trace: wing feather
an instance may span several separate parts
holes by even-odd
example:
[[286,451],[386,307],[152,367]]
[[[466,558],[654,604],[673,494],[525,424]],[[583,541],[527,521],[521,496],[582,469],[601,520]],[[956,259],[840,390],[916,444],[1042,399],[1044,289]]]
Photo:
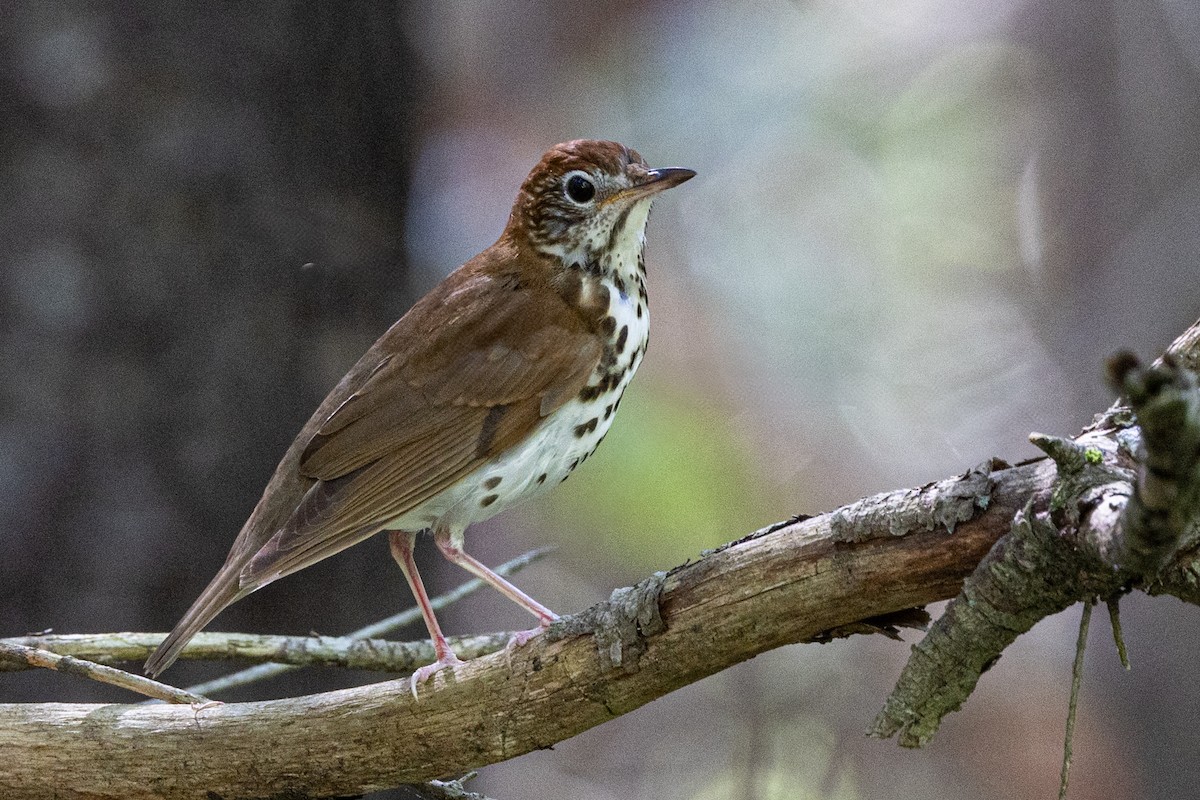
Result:
[[[517,294],[499,308],[489,300],[487,281],[470,282],[450,298],[452,325],[429,331],[429,337],[412,345],[413,330],[421,330],[420,304],[373,347],[390,352],[373,366],[342,402],[316,426],[296,462],[297,473],[312,482],[282,526],[274,530],[241,571],[238,585],[246,591],[300,569],[361,541],[441,492],[529,434],[542,419],[580,391],[600,360],[601,347],[564,303],[539,303],[536,296]],[[408,349],[389,347],[389,340],[409,344]]]

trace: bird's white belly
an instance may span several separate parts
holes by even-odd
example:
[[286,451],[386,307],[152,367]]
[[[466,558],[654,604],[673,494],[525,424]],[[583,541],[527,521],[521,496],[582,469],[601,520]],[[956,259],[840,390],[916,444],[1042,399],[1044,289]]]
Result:
[[609,314],[615,321],[610,342],[615,353],[615,362],[600,365],[588,380],[589,388],[615,382],[611,389],[597,393],[588,391],[571,399],[543,420],[532,434],[426,502],[386,525],[388,529],[415,530],[439,526],[461,529],[473,523],[489,519],[517,502],[536,495],[563,481],[594,452],[612,424],[620,398],[644,356],[648,336],[649,314],[644,295],[638,296],[638,286],[633,286],[633,297],[609,285]]

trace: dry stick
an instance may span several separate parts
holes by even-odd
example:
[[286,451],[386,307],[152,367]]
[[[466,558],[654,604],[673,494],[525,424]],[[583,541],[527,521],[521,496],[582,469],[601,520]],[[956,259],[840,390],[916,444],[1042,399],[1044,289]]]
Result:
[[[297,666],[321,666],[379,672],[398,673],[410,672],[418,666],[432,662],[434,649],[428,639],[408,642],[318,635],[290,636],[259,634],[201,632],[189,643],[188,658],[201,661],[237,661],[248,665],[272,662]],[[0,638],[0,642],[30,647],[64,656],[71,656],[109,666],[142,661],[162,640],[162,633],[124,633],[41,635]],[[451,637],[450,646],[465,660],[502,649],[512,637],[511,631]],[[0,672],[33,669],[28,663],[0,660]]]
[[1065,800],[1067,794],[1069,773],[1073,752],[1073,740],[1078,700],[1081,685],[1087,636],[1092,608],[1094,601],[1090,599],[1084,602],[1080,623],[1075,656],[1072,673],[1072,681],[1065,738],[1062,768],[1060,776],[1060,787],[1058,800]]
[[44,668],[79,676],[125,689],[149,697],[174,703],[203,705],[211,701],[197,694],[175,688],[150,679],[121,670],[70,656],[64,656],[27,646],[0,642],[0,658],[19,660],[35,667]]
[[1131,668],[1123,635],[1120,618],[1119,599],[1116,597],[1109,597],[1106,602],[1108,608],[1113,635],[1117,649],[1120,662],[1125,670],[1130,670]]
[[[201,694],[213,694],[273,677],[298,668],[294,665],[271,662],[258,665],[189,687],[186,691]],[[346,639],[363,639],[374,638],[414,622],[420,618],[420,610],[415,606],[346,635]],[[436,612],[467,596],[485,585],[480,578],[472,578],[455,588],[433,599],[430,603]],[[534,549],[508,561],[496,568],[496,572],[505,576],[511,575],[540,559],[552,551],[552,546]]]

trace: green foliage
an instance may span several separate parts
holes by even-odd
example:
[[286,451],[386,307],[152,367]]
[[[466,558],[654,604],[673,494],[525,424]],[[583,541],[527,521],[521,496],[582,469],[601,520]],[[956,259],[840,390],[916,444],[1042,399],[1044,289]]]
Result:
[[539,518],[569,520],[574,535],[610,558],[638,571],[660,568],[696,555],[702,550],[728,541],[784,515],[782,502],[772,502],[746,446],[731,428],[726,411],[700,399],[655,388],[648,391],[633,388],[603,444],[577,475],[537,503]]
[[717,774],[712,782],[694,795],[694,800],[721,800],[732,797],[754,797],[763,800],[857,800],[862,797],[854,771],[848,764],[839,763],[837,736],[822,719],[802,716],[759,733],[768,741],[750,746],[766,746],[762,752],[755,753],[751,763],[757,762],[753,773],[735,764],[725,771]]
[[929,65],[890,106],[879,131],[879,161],[889,205],[897,267],[936,275],[961,270],[997,270],[1018,266],[1017,201],[1019,178],[1026,167],[1027,150],[1021,145],[1032,137],[1033,65],[1028,54],[1011,44],[985,44],[956,50]]

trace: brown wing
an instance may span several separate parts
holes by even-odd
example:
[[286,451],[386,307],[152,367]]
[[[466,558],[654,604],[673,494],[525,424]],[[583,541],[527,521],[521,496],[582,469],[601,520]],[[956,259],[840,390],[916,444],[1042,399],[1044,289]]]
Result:
[[546,415],[579,392],[600,359],[601,346],[548,284],[543,292],[506,290],[496,303],[501,279],[477,273],[466,277],[441,295],[436,309],[423,301],[374,347],[392,355],[380,358],[364,382],[317,427],[300,455],[296,470],[314,482],[285,524],[256,553],[238,577],[241,588],[251,589],[316,562],[375,533],[386,523],[420,505],[523,438]]

